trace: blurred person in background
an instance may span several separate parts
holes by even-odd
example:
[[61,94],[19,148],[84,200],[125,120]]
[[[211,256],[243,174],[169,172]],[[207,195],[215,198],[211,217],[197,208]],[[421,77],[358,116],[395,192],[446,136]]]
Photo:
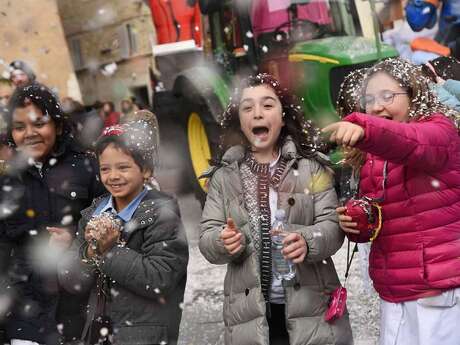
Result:
[[135,110],[139,110],[134,108],[136,107],[135,106],[132,100],[128,98],[124,98],[120,103],[121,115],[121,122],[128,122],[123,119],[127,118],[132,117],[133,114]]
[[99,114],[102,120],[103,120],[104,128],[112,126],[118,124],[120,120],[120,113],[115,111],[115,107],[113,102],[108,101],[104,101],[106,102],[103,102]]
[[96,109],[93,108],[87,109],[79,102],[69,97],[64,97],[61,102],[63,111],[69,118],[74,128],[74,133],[76,141],[85,149],[92,149],[103,128],[103,122]]
[[15,60],[9,64],[10,69],[10,79],[14,86],[17,87],[24,86],[32,83],[36,80],[36,76],[33,70],[28,64],[23,61],[19,60]]
[[11,82],[7,79],[0,79],[0,106],[5,106],[7,105],[13,91],[13,87]]

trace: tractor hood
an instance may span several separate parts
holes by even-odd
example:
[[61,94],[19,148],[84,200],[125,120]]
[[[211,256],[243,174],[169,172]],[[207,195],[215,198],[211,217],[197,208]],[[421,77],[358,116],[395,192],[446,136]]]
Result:
[[[291,50],[289,56],[289,61],[315,61],[340,65],[346,65],[364,63],[370,61],[374,61],[378,59],[375,41],[364,37],[341,36],[314,40],[296,44]],[[380,58],[394,57],[398,55],[397,51],[392,47],[388,45],[382,44],[381,53]]]

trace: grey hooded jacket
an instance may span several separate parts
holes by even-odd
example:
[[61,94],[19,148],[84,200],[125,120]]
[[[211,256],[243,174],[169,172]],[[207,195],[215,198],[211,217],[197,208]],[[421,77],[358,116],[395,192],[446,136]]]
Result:
[[[290,345],[327,344],[353,344],[348,313],[331,324],[324,321],[324,315],[328,305],[330,294],[340,285],[331,256],[342,246],[344,235],[339,228],[335,209],[337,205],[337,196],[332,184],[331,174],[317,161],[298,157],[293,142],[288,140],[282,149],[282,155],[289,160],[278,191],[278,208],[283,208],[286,212],[289,230],[300,233],[304,238],[308,246],[308,253],[303,263],[296,265],[296,278],[288,282],[284,282],[286,303],[286,324],[289,335]],[[244,156],[244,149],[238,145],[229,149],[223,157],[223,166],[216,171],[212,177],[202,218],[199,249],[209,262],[216,264],[227,264],[227,271],[224,284],[224,301],[225,345],[269,345],[268,325],[266,319],[266,305],[261,290],[260,273],[257,253],[252,245],[247,211],[245,205],[239,169],[239,164]],[[227,253],[220,238],[220,233],[230,216],[244,235],[242,250],[232,256]]]

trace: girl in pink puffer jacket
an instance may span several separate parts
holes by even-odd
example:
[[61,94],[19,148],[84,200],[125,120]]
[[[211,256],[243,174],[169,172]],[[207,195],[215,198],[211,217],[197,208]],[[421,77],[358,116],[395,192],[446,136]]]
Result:
[[[459,114],[441,105],[430,92],[426,80],[421,76],[418,68],[401,59],[389,59],[375,65],[365,74],[360,101],[361,106],[366,113],[352,113],[339,122],[327,126],[323,131],[332,133],[330,139],[347,148],[358,148],[363,154],[363,163],[358,167],[360,172],[359,197],[365,196],[373,199],[384,198],[379,204],[382,208],[383,226],[377,238],[372,241],[369,272],[381,300],[381,335],[380,344],[412,345],[445,344],[458,344],[460,337],[460,328],[455,325],[460,318],[460,143],[457,129]],[[347,233],[357,233],[356,224],[351,217],[346,216],[346,208],[340,206],[338,210],[341,229]]]

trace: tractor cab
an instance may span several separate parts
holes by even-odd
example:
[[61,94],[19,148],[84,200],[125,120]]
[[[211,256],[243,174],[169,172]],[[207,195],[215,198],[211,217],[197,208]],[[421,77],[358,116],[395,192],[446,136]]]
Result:
[[363,37],[363,26],[373,26],[362,4],[367,2],[362,0],[252,0],[214,1],[200,1],[201,8],[207,15],[211,51],[215,61],[230,75],[235,76],[258,72],[267,72],[275,76],[284,85],[297,92],[302,97],[307,116],[321,126],[336,120],[335,105],[340,85],[346,74],[355,69],[372,65],[379,59],[397,56],[397,52],[390,46],[382,45],[372,37]]

